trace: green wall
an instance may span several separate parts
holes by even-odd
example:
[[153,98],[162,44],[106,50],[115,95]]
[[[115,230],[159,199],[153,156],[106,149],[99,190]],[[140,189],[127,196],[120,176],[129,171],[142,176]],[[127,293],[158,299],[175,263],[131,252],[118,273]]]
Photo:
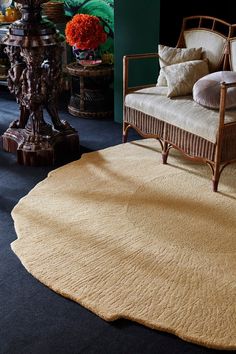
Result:
[[[115,53],[115,75],[114,79],[115,105],[115,122],[122,122],[123,118],[122,108],[123,104],[122,92],[123,82],[123,55],[128,54],[140,53],[157,52],[157,48],[159,36],[160,2],[160,0],[114,0],[115,10]],[[131,85],[136,85],[144,83],[154,83],[157,77],[158,64],[150,59],[149,61],[132,62],[131,81],[130,80]]]

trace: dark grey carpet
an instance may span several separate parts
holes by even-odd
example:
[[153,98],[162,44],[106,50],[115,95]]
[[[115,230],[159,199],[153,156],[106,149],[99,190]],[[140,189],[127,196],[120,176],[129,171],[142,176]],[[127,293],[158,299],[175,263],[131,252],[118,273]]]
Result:
[[[120,320],[113,323],[107,323],[81,306],[55,293],[40,283],[27,272],[10,248],[10,244],[16,237],[10,212],[19,199],[26,194],[40,181],[45,178],[50,170],[50,167],[32,167],[18,166],[15,155],[0,151],[0,354],[55,354],[98,353],[111,354],[116,353],[123,354],[150,354],[154,353],[167,354],[182,354],[186,353],[201,354],[219,352],[185,342],[171,335],[152,330],[132,322],[124,320]],[[110,120],[89,120],[73,117],[66,113],[66,97],[61,103],[61,118],[68,120],[80,133],[81,153],[104,148],[121,142],[121,125],[117,124]],[[18,108],[14,100],[5,89],[0,87],[0,135],[6,130],[10,122],[17,118]],[[131,138],[137,138],[134,133]]]

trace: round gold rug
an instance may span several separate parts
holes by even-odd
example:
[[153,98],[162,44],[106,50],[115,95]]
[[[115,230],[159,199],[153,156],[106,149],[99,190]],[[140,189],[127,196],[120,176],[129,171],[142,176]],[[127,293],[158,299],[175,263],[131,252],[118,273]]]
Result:
[[210,171],[207,166],[191,163],[175,152],[171,151],[168,165],[162,165],[158,142],[152,139],[134,142],[83,155],[81,159],[53,171],[26,196],[17,205],[12,212],[18,239],[12,243],[12,248],[27,270],[44,284],[60,294],[74,300],[104,319],[110,321],[122,318],[133,320],[155,329],[172,333],[187,341],[218,349],[236,349],[236,165],[228,166],[223,172],[219,186],[219,194],[211,191]]

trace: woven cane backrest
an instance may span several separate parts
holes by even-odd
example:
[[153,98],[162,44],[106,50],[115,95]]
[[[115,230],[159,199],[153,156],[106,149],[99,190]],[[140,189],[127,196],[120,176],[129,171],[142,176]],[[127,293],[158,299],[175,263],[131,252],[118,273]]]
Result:
[[228,39],[231,33],[231,25],[226,22],[212,17],[202,16],[192,16],[184,19],[180,36],[177,46],[182,47],[193,48],[202,47],[203,51],[203,57],[208,59],[209,66],[209,70],[213,72],[224,68],[225,58],[227,51],[228,43]]

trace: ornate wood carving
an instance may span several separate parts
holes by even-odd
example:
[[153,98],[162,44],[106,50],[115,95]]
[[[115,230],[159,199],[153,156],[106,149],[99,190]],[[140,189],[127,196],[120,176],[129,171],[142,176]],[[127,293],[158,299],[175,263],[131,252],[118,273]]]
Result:
[[[67,122],[60,119],[56,104],[61,77],[61,59],[62,47],[61,43],[63,39],[52,22],[42,19],[41,14],[41,3],[49,1],[47,0],[18,0],[21,5],[22,19],[13,23],[9,28],[9,32],[3,41],[6,46],[6,52],[9,58],[11,65],[8,74],[8,86],[10,91],[15,94],[20,111],[19,118],[11,123],[9,127],[2,137],[3,143],[3,149],[10,152],[17,152],[18,162],[27,165],[33,165],[52,164],[61,159],[71,158],[76,157],[79,147],[79,140],[77,132]],[[44,119],[43,109],[46,109],[51,119],[51,124],[47,123]]]

